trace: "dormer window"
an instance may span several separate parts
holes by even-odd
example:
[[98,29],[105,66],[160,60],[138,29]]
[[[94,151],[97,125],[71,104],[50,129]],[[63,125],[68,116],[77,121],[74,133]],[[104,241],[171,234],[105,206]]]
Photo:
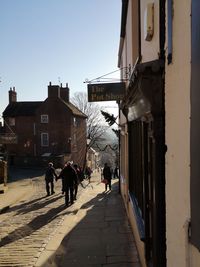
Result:
[[47,114],[43,114],[42,116],[41,114],[41,123],[48,123],[48,119],[49,121],[48,116]]

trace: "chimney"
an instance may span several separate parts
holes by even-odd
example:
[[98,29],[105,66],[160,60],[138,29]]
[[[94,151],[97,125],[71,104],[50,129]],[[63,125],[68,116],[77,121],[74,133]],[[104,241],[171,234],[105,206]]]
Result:
[[68,83],[66,83],[66,87],[62,87],[62,83],[60,89],[60,95],[61,99],[65,101],[65,102],[69,102],[69,90]]
[[52,85],[50,81],[48,88],[48,98],[60,98],[60,89],[59,85]]
[[10,86],[9,95],[9,104],[15,102],[17,102],[17,94],[15,90],[15,87],[11,88]]

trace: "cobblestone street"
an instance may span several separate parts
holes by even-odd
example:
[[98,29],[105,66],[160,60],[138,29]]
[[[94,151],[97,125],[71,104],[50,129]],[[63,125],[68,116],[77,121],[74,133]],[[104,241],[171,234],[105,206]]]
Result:
[[[48,243],[48,242],[54,235],[59,226],[63,223],[64,217],[72,212],[72,208],[70,207],[66,209],[64,202],[64,198],[61,192],[61,181],[59,180],[55,185],[55,194],[46,198],[45,184],[43,177],[39,177],[32,179],[33,185],[33,192],[29,199],[20,202],[8,209],[6,213],[0,215],[0,223],[1,227],[0,238],[0,266],[21,266],[19,267],[28,266],[34,266],[38,258]],[[81,190],[81,185],[80,187],[79,194]]]

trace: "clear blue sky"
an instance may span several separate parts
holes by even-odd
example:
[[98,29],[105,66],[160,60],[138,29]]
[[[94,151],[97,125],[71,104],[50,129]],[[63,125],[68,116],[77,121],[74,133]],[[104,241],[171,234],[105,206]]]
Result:
[[[16,88],[18,101],[42,101],[46,99],[47,95],[47,87],[50,81],[54,84],[68,83],[71,97],[76,92],[83,91],[87,92],[87,84],[83,83],[87,77],[90,80],[112,71],[117,70],[117,64],[120,35],[121,9],[121,0],[0,0],[0,7],[1,12],[0,19],[0,75],[1,79],[0,86],[0,116],[8,103],[8,91],[11,86]],[[119,77],[118,71],[113,77]]]

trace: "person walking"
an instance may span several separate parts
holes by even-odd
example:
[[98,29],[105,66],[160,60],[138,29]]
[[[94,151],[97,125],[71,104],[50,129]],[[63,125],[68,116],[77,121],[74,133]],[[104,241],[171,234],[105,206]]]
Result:
[[83,181],[83,179],[84,175],[80,167],[76,164],[74,164],[74,168],[76,172],[77,176],[77,182],[74,186],[74,200],[76,200],[78,189],[79,184]]
[[46,188],[47,196],[49,196],[50,194],[50,188],[51,190],[51,195],[54,194],[55,193],[54,190],[54,176],[56,180],[57,179],[57,175],[53,166],[53,163],[51,162],[48,163],[48,168],[46,169],[45,176]]
[[105,191],[107,191],[107,187],[109,186],[109,190],[111,190],[111,184],[112,174],[110,168],[107,163],[104,164],[103,173],[103,178],[107,180],[107,182],[105,184]]
[[114,170],[114,178],[119,178],[119,168],[116,166]]
[[88,179],[89,183],[90,183],[92,171],[90,167],[88,166],[86,166],[85,171],[86,178]]
[[67,206],[69,205],[69,201],[70,199],[70,204],[72,205],[74,201],[73,190],[74,192],[74,186],[78,185],[77,184],[77,175],[74,169],[71,164],[71,162],[67,162],[67,164],[65,165],[57,179],[62,178],[62,191],[65,192],[65,205]]

